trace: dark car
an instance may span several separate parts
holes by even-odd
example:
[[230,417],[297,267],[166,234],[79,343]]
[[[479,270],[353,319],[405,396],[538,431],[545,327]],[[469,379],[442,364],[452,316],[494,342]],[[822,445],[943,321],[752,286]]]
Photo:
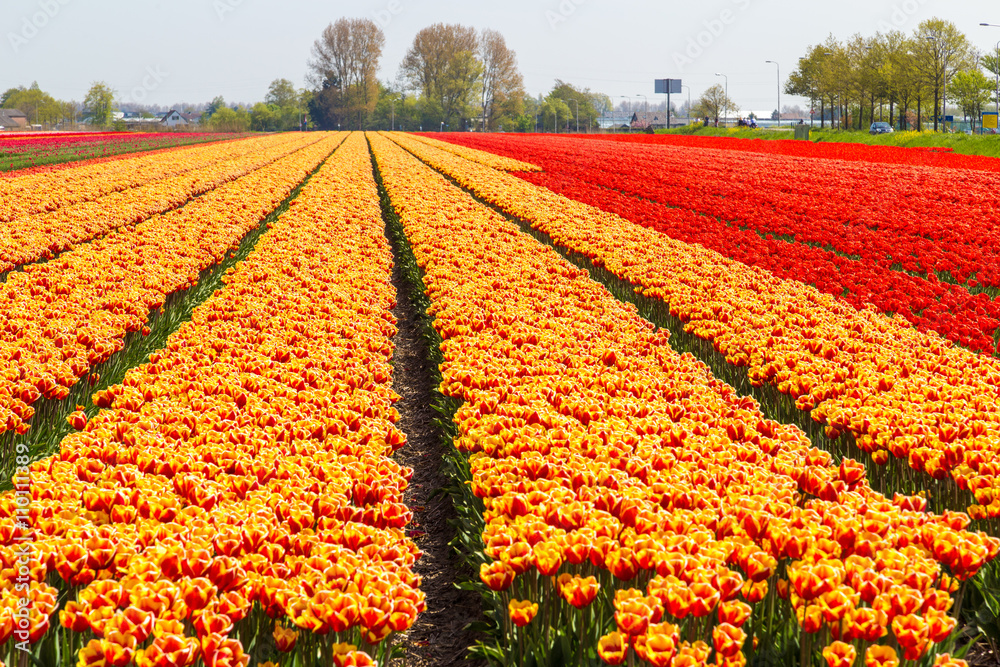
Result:
[[889,123],[885,122],[875,122],[870,125],[869,133],[872,135],[895,132],[893,128]]

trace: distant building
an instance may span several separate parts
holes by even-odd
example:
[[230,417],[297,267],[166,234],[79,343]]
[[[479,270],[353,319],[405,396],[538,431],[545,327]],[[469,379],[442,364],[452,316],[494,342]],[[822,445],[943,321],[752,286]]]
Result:
[[666,112],[654,111],[656,112],[637,112],[633,113],[630,124],[632,129],[646,129],[650,127],[654,129],[662,129],[666,127]]
[[4,108],[0,110],[0,127],[7,128],[26,128],[28,125],[28,117],[18,109]]
[[174,110],[172,110],[163,116],[160,122],[165,126],[170,127],[193,125],[197,124],[201,117],[201,113],[187,113]]

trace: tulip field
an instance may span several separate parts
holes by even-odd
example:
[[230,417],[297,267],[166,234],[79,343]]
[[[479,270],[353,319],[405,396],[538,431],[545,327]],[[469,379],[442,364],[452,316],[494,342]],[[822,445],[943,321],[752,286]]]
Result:
[[[1000,378],[1000,246],[990,160],[883,149],[681,138],[313,132],[259,135],[7,174],[0,186],[0,665],[275,667],[461,664],[427,659],[423,628],[450,612],[480,632],[467,654],[504,667],[647,665],[658,667],[955,667],[989,663],[1000,641]],[[456,531],[447,537],[466,567],[428,577],[423,499],[434,493],[451,499]],[[435,392],[416,420],[407,411],[398,346],[404,324],[421,332],[426,379]],[[445,609],[427,582],[441,577],[481,599],[481,609]],[[406,457],[421,418],[445,454],[434,459]],[[447,488],[415,489],[419,465],[442,469]]]
[[0,177],[6,172],[16,172],[19,176],[29,171],[49,171],[58,169],[62,163],[101,162],[118,155],[144,151],[152,152],[173,147],[231,139],[233,135],[209,133],[155,132],[64,132],[52,133],[28,132],[28,133],[0,133]]

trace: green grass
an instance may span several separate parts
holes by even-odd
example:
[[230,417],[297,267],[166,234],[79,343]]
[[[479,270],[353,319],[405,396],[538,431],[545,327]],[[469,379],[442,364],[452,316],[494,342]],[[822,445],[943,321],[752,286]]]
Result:
[[[891,134],[871,135],[866,131],[829,129],[814,126],[809,134],[812,142],[838,142],[914,148],[951,148],[955,154],[977,155],[991,157],[1000,157],[1000,136],[992,135],[968,135],[961,133],[954,134],[929,131],[918,132],[914,131],[896,132]],[[720,128],[696,126],[687,126],[668,130],[658,130],[656,134],[666,134],[688,136],[727,137],[770,140],[779,139],[793,139],[793,129],[758,128],[754,130],[745,128]]]

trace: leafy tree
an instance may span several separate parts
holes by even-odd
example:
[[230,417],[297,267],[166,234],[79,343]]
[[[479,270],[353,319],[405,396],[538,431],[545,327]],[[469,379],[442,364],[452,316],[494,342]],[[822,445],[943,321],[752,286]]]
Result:
[[210,120],[213,115],[221,109],[226,107],[226,104],[222,96],[216,96],[208,105],[203,113],[202,120],[204,122]]
[[10,89],[3,94],[3,102],[0,106],[17,109],[25,113],[31,123],[38,123],[51,124],[65,118],[63,105],[49,94],[41,90],[37,82],[33,82],[29,88],[19,87]]
[[519,115],[523,110],[523,78],[517,66],[516,54],[508,47],[502,34],[495,30],[485,29],[479,37],[479,56],[482,66],[481,99],[481,118],[485,119],[485,129],[495,129],[501,119],[509,118]]
[[20,87],[12,87],[6,90],[0,97],[0,108],[14,108],[7,103],[13,96],[19,92],[24,90],[24,86]]
[[726,94],[725,89],[721,84],[715,84],[705,90],[696,104],[695,111],[699,116],[705,116],[713,119],[717,124],[723,113],[728,114],[738,114],[739,108]]
[[949,94],[961,108],[965,119],[972,117],[974,122],[980,118],[984,107],[989,103],[995,82],[986,77],[980,69],[957,71],[953,76],[949,89]]
[[269,86],[268,91],[264,99],[265,104],[281,109],[288,108],[297,108],[300,101],[299,95],[295,88],[293,83],[288,79],[280,78],[272,81]]
[[280,109],[273,105],[259,102],[254,105],[250,111],[250,129],[256,131],[274,131],[279,129],[281,118]]
[[566,82],[556,79],[556,83],[550,94],[567,102],[572,114],[572,127],[577,128],[577,112],[579,116],[579,128],[588,128],[596,123],[599,113],[594,106],[595,99],[601,102],[600,97],[607,99],[606,96],[596,95],[590,92],[589,88],[581,90]]
[[993,79],[992,89],[993,101],[996,102],[998,94],[1000,94],[1000,49],[996,49],[991,53],[984,54],[980,59],[980,65],[990,73]]
[[216,131],[221,132],[244,132],[248,130],[251,124],[250,114],[243,108],[232,109],[227,107],[222,107],[215,112],[209,121],[210,126]]
[[563,131],[567,125],[572,114],[570,107],[560,98],[551,92],[543,101],[540,106],[539,111],[541,123],[541,131],[545,131],[550,127],[555,131]]
[[419,91],[434,118],[446,124],[451,124],[453,120],[467,118],[470,114],[470,108],[476,105],[484,67],[478,58],[479,42],[475,29],[459,25],[439,23],[423,29],[417,34],[401,65],[400,76],[413,90]]
[[936,18],[922,21],[915,30],[913,51],[916,70],[922,80],[932,91],[934,103],[934,130],[938,130],[938,119],[942,96],[946,91],[948,82],[955,71],[973,68],[973,50],[967,38],[952,22]]
[[100,126],[106,126],[110,124],[112,116],[115,95],[115,91],[103,82],[94,82],[91,86],[84,100],[84,107],[90,111],[94,123]]
[[[330,129],[349,122],[357,129],[362,129],[366,119],[374,110],[378,100],[379,88],[377,72],[385,40],[383,31],[370,19],[341,19],[326,28],[320,38],[314,42],[307,79],[315,89],[309,107],[313,120],[322,127]],[[282,83],[276,92],[284,94]]]

